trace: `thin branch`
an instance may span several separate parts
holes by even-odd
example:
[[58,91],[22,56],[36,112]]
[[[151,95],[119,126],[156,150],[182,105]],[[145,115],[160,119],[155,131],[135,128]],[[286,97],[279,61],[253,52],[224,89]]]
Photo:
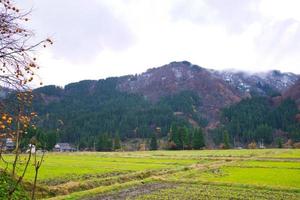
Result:
[[20,184],[24,177],[27,171],[27,169],[29,165],[31,159],[32,153],[32,145],[30,145],[29,156],[26,163],[25,167],[21,176],[19,176],[18,180],[15,184],[13,188],[9,191],[9,197],[13,196],[12,195],[16,190],[19,184]]

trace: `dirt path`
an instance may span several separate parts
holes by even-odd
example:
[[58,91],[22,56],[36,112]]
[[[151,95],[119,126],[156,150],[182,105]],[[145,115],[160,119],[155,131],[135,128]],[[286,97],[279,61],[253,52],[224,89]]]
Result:
[[112,193],[99,196],[85,199],[86,200],[124,200],[130,198],[130,199],[135,197],[153,192],[160,189],[164,189],[169,188],[176,187],[176,184],[166,183],[148,183],[150,184],[146,184],[125,189],[121,190],[120,191],[116,193]]
[[[133,187],[121,190],[114,193],[113,192],[100,195],[96,197],[92,197],[84,200],[124,200],[129,198],[130,199],[146,194],[148,194],[161,189],[176,187],[176,183],[168,183],[157,182],[153,183],[150,183]],[[235,161],[227,161],[223,160],[221,161],[216,161],[211,163],[199,164],[194,164],[190,166],[190,169],[197,169],[201,170],[217,168],[221,166],[227,165]],[[170,174],[161,174],[165,176]],[[162,177],[161,175],[160,178]]]

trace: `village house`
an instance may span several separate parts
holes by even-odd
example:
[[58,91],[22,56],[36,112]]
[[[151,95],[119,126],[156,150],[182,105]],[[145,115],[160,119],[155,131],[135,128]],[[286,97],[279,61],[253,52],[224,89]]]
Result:
[[0,143],[1,148],[5,151],[13,151],[15,148],[15,142],[10,138],[5,138],[1,140]]
[[72,152],[76,151],[76,149],[72,147],[71,146],[69,143],[57,143],[54,147],[54,149],[53,150],[57,152]]

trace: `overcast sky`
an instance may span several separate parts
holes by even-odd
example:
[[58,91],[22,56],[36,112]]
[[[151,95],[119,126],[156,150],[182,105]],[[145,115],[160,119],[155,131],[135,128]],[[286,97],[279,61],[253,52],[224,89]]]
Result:
[[54,84],[62,86],[68,83],[85,79],[98,79],[113,76],[140,73],[149,68],[161,66],[170,62],[186,60],[203,67],[218,69],[232,68],[249,71],[264,71],[272,69],[300,73],[300,0],[294,0],[24,0],[16,0],[19,7],[33,10],[31,15],[30,28],[34,30],[37,38],[44,38],[50,36],[55,42],[53,47],[40,51],[38,57],[41,67],[40,76],[45,84]]

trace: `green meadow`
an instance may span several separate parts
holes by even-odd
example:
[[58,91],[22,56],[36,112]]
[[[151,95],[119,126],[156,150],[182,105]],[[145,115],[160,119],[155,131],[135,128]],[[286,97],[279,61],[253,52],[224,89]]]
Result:
[[[38,191],[38,199],[151,199],[300,199],[300,150],[292,149],[264,149],[262,150],[210,150],[188,151],[150,151],[128,152],[86,152],[64,153],[47,153],[40,171],[38,179],[39,186]],[[34,171],[31,165],[24,180],[28,183],[32,181],[34,176]],[[18,163],[25,165],[23,156]],[[12,160],[11,155],[6,155],[7,160]],[[1,163],[2,169],[5,164]],[[31,187],[27,185],[28,191]]]

